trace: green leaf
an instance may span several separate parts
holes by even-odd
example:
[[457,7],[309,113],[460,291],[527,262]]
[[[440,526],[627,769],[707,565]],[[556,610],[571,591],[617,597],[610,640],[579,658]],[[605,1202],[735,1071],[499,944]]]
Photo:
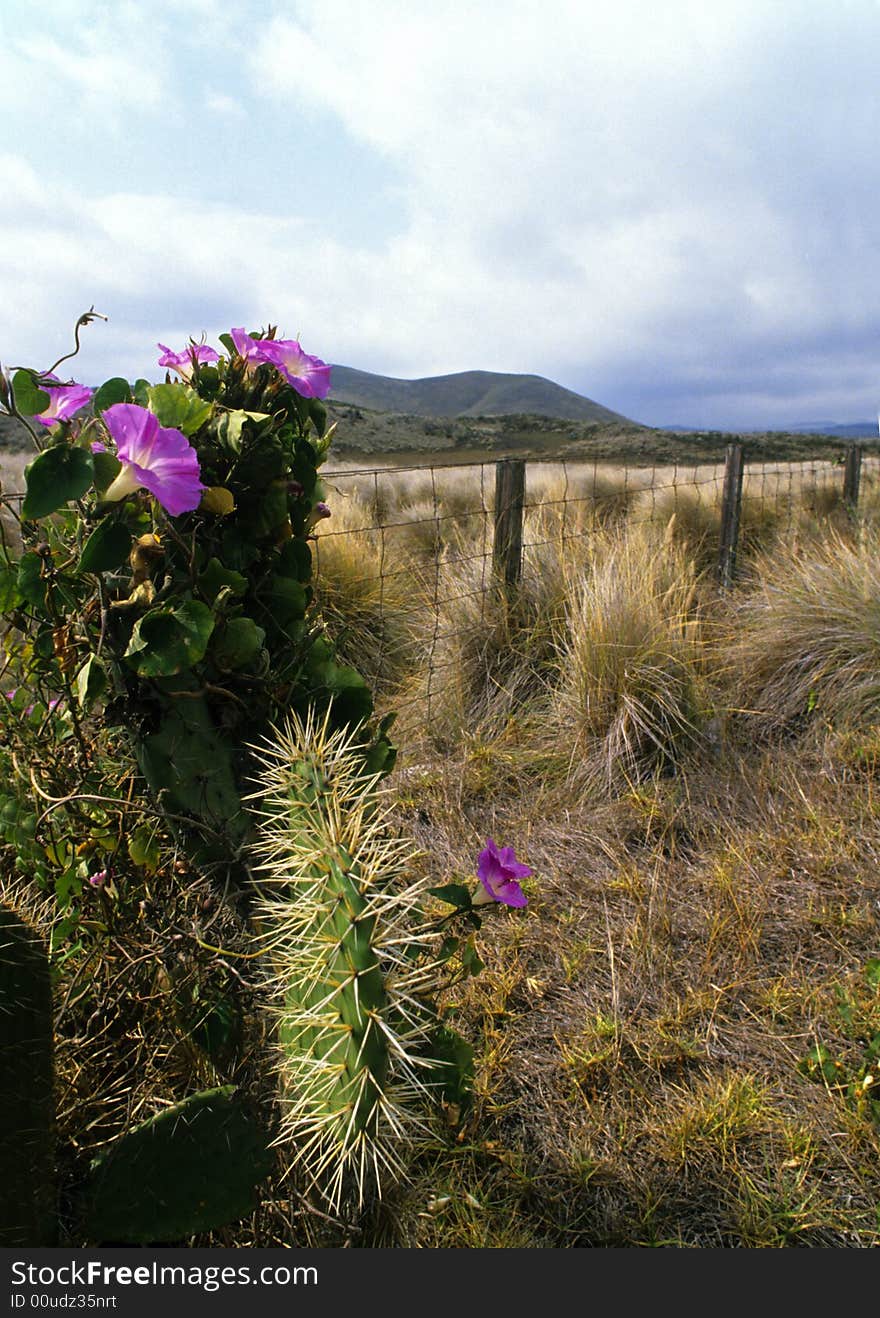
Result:
[[221,343],[226,349],[231,358],[235,354],[235,349],[234,342],[229,334],[223,333],[218,336],[218,338]]
[[333,697],[333,721],[336,726],[359,723],[368,718],[372,712],[373,704],[370,690],[361,674],[354,669],[331,660],[326,660],[311,669],[310,673],[318,689],[322,688]]
[[198,586],[212,605],[222,588],[227,588],[235,596],[242,596],[247,590],[247,579],[240,573],[224,567],[218,558],[212,557],[198,579]]
[[288,516],[287,493],[287,481],[272,482],[263,492],[253,518],[253,533],[259,537],[278,533]]
[[306,592],[302,584],[287,577],[276,576],[271,580],[268,603],[268,607],[275,622],[282,630],[292,622],[304,618],[308,602]]
[[94,483],[98,492],[102,493],[107,490],[122,468],[122,464],[111,452],[96,452],[93,456],[93,462],[95,473]]
[[470,891],[466,886],[455,883],[450,883],[436,887],[428,889],[430,894],[460,910],[469,910],[472,905],[472,899]]
[[46,600],[46,584],[42,577],[42,559],[36,552],[31,551],[24,554],[18,565],[17,589],[23,600],[31,604],[44,608]]
[[433,1033],[425,1050],[426,1056],[437,1065],[440,1093],[446,1102],[464,1108],[471,1100],[474,1074],[474,1052],[470,1044],[456,1031],[445,1025],[440,1025]]
[[93,398],[93,407],[96,414],[102,413],[106,408],[119,403],[130,403],[132,399],[131,391],[128,381],[120,377],[113,377],[99,387]]
[[248,617],[239,617],[228,621],[220,632],[215,635],[215,642],[212,648],[212,656],[219,667],[230,670],[239,669],[253,662],[262,649],[266,633]]
[[192,388],[181,384],[158,384],[148,389],[149,407],[162,427],[179,429],[185,436],[191,436],[196,433],[212,414],[212,404],[201,399]]
[[152,610],[137,621],[134,627],[129,645],[124,656],[141,677],[164,677],[173,676],[190,668],[204,657],[214,625],[214,616],[209,607],[198,601],[190,600],[173,609],[168,606]]
[[480,974],[485,967],[485,963],[481,959],[478,954],[471,937],[461,951],[460,956],[462,966],[466,974],[474,977]]
[[149,823],[143,823],[136,828],[129,838],[128,843],[128,853],[134,864],[144,868],[150,875],[158,869],[160,858],[160,848],[156,826]]
[[90,655],[88,659],[77,674],[75,684],[79,706],[87,709],[95,699],[107,689],[107,677],[101,660],[95,655]]
[[220,383],[220,374],[216,367],[202,363],[198,370],[198,392],[201,397],[213,399],[219,391]]
[[279,575],[291,578],[302,583],[309,583],[312,572],[312,559],[310,547],[304,540],[292,538],[284,543],[279,555],[278,569]]
[[309,400],[309,415],[312,422],[319,437],[323,437],[326,429],[327,413],[327,409],[323,402],[316,398]]
[[22,517],[27,520],[35,520],[51,514],[70,500],[81,497],[94,483],[94,469],[92,453],[64,442],[43,451],[26,469],[25,474],[27,492],[22,507]]
[[880,958],[872,958],[866,964],[864,968],[864,974],[866,982],[875,987],[880,987]]
[[0,564],[0,612],[7,612],[17,607],[23,601],[19,586],[19,571],[18,564]]
[[144,407],[148,407],[149,401],[149,391],[152,387],[149,381],[140,377],[135,383],[132,390],[134,402],[140,406]]
[[235,410],[222,415],[218,424],[218,433],[220,441],[235,452],[240,452],[243,428],[249,420],[256,422],[268,420],[270,414],[266,413],[243,410]]
[[39,389],[35,381],[35,373],[24,368],[15,373],[12,379],[12,386],[14,399],[17,410],[26,416],[33,416],[38,415],[47,409],[51,401],[48,394]]
[[115,514],[110,514],[97,525],[88,538],[82,552],[77,568],[77,572],[87,572],[98,573],[112,570],[122,565],[128,558],[132,545],[132,536],[126,526],[116,519]]

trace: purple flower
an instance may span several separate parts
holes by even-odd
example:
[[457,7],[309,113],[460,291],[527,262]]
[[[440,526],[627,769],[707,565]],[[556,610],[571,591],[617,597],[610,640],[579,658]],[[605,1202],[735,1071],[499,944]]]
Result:
[[141,486],[149,490],[170,515],[177,516],[198,506],[204,487],[201,483],[197,454],[184,435],[177,429],[161,427],[155,415],[139,405],[119,403],[105,409],[103,419],[116,444],[117,456],[123,468],[103,495],[104,500],[117,501]]
[[230,333],[236,352],[246,361],[248,374],[261,364],[266,363],[274,366],[300,395],[309,398],[325,398],[329,392],[331,367],[319,359],[304,352],[297,340],[285,340],[255,339],[242,328],[232,328]]
[[99,871],[89,876],[89,883],[96,888],[101,887],[106,883],[108,876],[106,868]]
[[274,364],[294,390],[306,398],[324,398],[329,394],[331,367],[319,359],[304,352],[297,340],[264,340],[260,345],[264,359]]
[[[41,413],[36,416],[35,420],[48,427],[69,419],[78,411],[89,402],[94,392],[91,388],[74,382],[66,386],[59,382],[57,387],[38,386],[49,396],[50,401],[48,407]],[[59,380],[52,372],[44,374],[43,379]]]
[[236,352],[246,363],[246,373],[249,374],[268,359],[263,352],[264,341],[255,339],[245,331],[243,327],[230,329],[230,333]]
[[518,880],[533,874],[532,869],[516,860],[513,847],[498,848],[491,836],[478,857],[477,876],[491,899],[512,907],[523,907],[527,905],[527,899],[520,888]]
[[165,345],[158,342],[157,346],[162,350],[163,356],[157,361],[159,365],[175,371],[185,381],[189,381],[193,371],[195,363],[208,363],[218,361],[220,356],[215,350],[204,344],[191,344],[179,353],[175,353]]

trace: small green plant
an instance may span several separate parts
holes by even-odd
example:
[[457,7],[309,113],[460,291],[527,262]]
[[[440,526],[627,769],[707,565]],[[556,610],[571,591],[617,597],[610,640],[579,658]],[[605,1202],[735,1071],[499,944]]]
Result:
[[842,1057],[818,1041],[797,1065],[801,1073],[841,1095],[857,1113],[880,1127],[880,958],[871,958],[864,967],[860,978],[849,987],[837,986],[837,1012],[844,1034],[855,1046],[850,1055]]

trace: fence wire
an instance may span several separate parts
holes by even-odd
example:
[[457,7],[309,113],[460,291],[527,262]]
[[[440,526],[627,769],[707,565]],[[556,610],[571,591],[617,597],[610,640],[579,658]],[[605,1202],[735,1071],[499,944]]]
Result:
[[[621,530],[683,544],[707,579],[718,578],[726,463],[639,466],[598,461],[530,459],[525,463],[515,596],[501,587],[496,540],[496,491],[499,463],[496,459],[476,463],[361,467],[338,465],[322,474],[331,517],[318,525],[313,544],[317,609],[345,659],[363,672],[376,690],[378,707],[415,712],[420,727],[455,719],[495,693],[512,711],[517,703],[516,675],[504,659],[519,646],[543,652],[549,667],[572,582]],[[853,507],[845,502],[848,445],[835,457],[791,462],[745,461],[738,510],[736,569],[743,571],[752,555],[780,540],[796,544],[852,526]],[[857,508],[859,524],[880,520],[880,452],[861,450]]]
[[[529,460],[525,467],[516,598],[500,586],[496,539],[496,460],[464,465],[337,467],[323,476],[332,517],[319,525],[315,546],[315,581],[319,607],[345,658],[363,670],[376,689],[380,707],[417,710],[420,726],[475,708],[476,689],[513,697],[502,651],[518,644],[545,644],[563,608],[566,583],[621,529],[646,533],[652,526],[666,539],[683,543],[707,577],[719,574],[725,464],[630,466],[591,461]],[[799,542],[852,524],[852,508],[845,503],[845,448],[837,458],[794,462],[744,462],[734,538],[739,565],[777,540]],[[858,513],[866,522],[880,514],[880,455],[862,455]]]

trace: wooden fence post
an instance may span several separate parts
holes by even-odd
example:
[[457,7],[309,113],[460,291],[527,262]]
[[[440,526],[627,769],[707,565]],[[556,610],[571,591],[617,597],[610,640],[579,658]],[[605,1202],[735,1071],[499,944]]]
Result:
[[493,568],[498,582],[505,588],[514,587],[520,579],[522,567],[523,514],[525,489],[525,461],[521,459],[504,459],[496,463],[496,476],[494,518]]
[[744,452],[742,444],[731,444],[726,447],[725,468],[722,498],[718,570],[720,582],[723,588],[727,589],[731,586],[735,572],[740,519],[744,464]]
[[857,510],[859,496],[862,455],[863,451],[860,445],[853,443],[847,447],[844,472],[843,501],[848,512],[853,515]]

